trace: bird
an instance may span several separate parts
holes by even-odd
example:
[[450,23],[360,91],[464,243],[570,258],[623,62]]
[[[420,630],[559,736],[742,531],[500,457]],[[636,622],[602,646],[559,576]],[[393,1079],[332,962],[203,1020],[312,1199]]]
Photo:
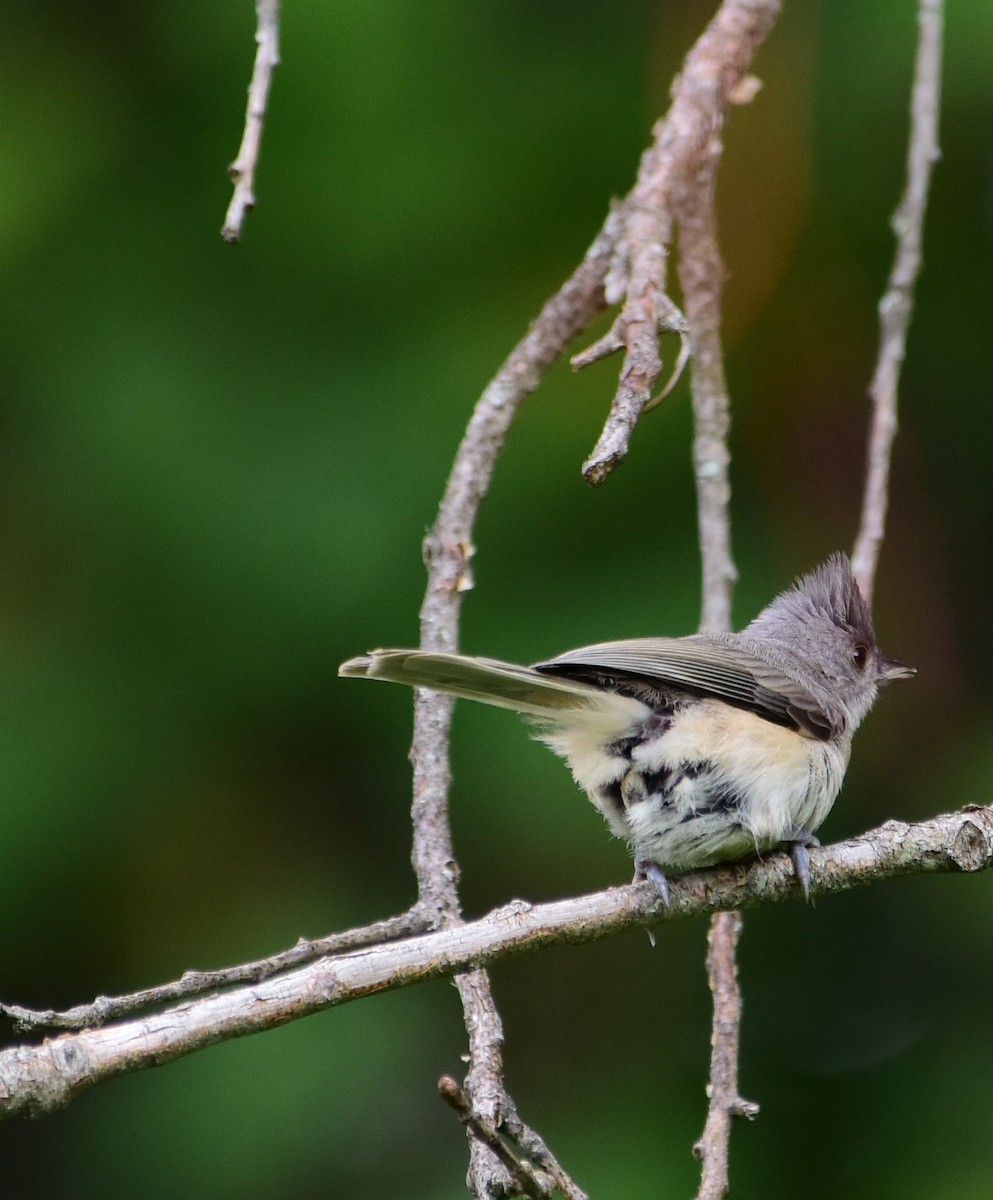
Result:
[[648,879],[667,908],[670,877],[787,847],[804,894],[809,899],[811,881],[808,847],[820,844],[814,834],[834,806],[849,762],[853,735],[875,703],[880,685],[916,674],[915,669],[881,654],[870,613],[846,555],[837,552],[777,596],[739,633],[624,639],[585,646],[528,666],[461,654],[409,649],[378,649],[342,663],[340,676],[388,680],[516,710],[536,726],[536,737],[562,757],[612,832],[630,845],[637,879]]

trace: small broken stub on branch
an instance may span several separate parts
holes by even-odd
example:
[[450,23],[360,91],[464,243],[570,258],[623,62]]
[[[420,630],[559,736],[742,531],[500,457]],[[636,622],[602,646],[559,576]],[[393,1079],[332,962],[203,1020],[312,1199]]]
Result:
[[[603,430],[593,451],[583,467],[583,476],[591,486],[599,486],[627,453],[636,424],[643,414],[658,406],[679,382],[689,358],[689,345],[682,316],[673,304],[674,315],[679,319],[660,332],[674,332],[680,335],[680,348],[670,376],[661,390],[653,396],[652,392],[662,372],[663,366],[655,334],[649,344],[642,344],[626,355],[618,387]],[[571,360],[573,365],[581,368],[612,352],[608,347],[613,344],[614,334],[612,330],[607,336]]]

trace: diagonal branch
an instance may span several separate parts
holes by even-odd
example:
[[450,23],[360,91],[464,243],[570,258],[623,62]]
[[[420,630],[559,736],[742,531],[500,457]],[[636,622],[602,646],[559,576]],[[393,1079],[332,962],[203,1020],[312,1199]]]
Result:
[[[695,914],[799,900],[792,860],[780,852],[759,861],[690,874],[671,881],[671,908],[665,910],[651,884],[631,884],[584,896],[537,905],[515,900],[478,920],[415,937],[320,960],[258,984],[186,1002],[156,1014],[102,1028],[63,1034],[36,1045],[24,1044],[0,1051],[0,1117],[39,1115],[61,1108],[87,1087],[120,1074],[159,1065],[221,1041],[253,1033],[357,999],[452,974],[481,969],[507,955],[535,951],[552,944],[591,942],[629,928],[646,927]],[[851,841],[810,850],[813,895],[820,896],[904,875],[939,872],[975,872],[993,868],[993,807],[971,806],[918,824],[890,822]]]
[[561,1169],[551,1171],[535,1168],[530,1160],[553,1161],[547,1148],[539,1139],[537,1145],[533,1139],[537,1136],[531,1131],[524,1131],[514,1115],[509,1118],[506,1113],[499,1127],[486,1125],[455,1080],[448,1076],[442,1076],[438,1083],[439,1093],[455,1112],[472,1137],[486,1146],[507,1170],[519,1194],[538,1200],[543,1200],[557,1190],[568,1200],[590,1200]]
[[905,355],[907,335],[913,307],[914,288],[922,266],[923,227],[933,166],[939,160],[938,131],[940,104],[943,17],[943,0],[919,0],[917,53],[912,94],[905,191],[892,221],[898,244],[886,291],[879,303],[880,343],[870,392],[873,408],[861,521],[853,555],[853,571],[865,598],[871,603],[878,556],[884,534],[892,447],[897,430],[897,403],[900,372]]
[[[588,482],[599,483],[624,455],[637,418],[649,407],[662,367],[658,341],[661,332],[675,331],[685,340],[686,322],[666,292],[668,252],[678,204],[688,232],[683,257],[684,288],[697,318],[692,332],[700,358],[693,398],[698,412],[697,475],[701,483],[701,528],[707,525],[704,622],[727,627],[732,571],[727,518],[727,402],[720,362],[719,321],[720,263],[705,252],[716,245],[711,224],[693,220],[698,192],[712,211],[719,132],[733,98],[741,96],[745,69],[778,13],[778,0],[726,0],[687,58],[668,115],[657,124],[631,194],[610,212],[602,231],[577,272],[548,304],[477,404],[457,454],[436,521],[423,546],[429,579],[421,614],[421,647],[455,650],[462,593],[472,586],[473,526],[513,417],[547,368],[604,304],[627,297],[609,335],[573,362],[581,366],[618,348],[626,349],[618,391],[596,450],[583,469]],[[448,742],[453,701],[437,694],[417,693],[412,757],[414,781],[412,861],[418,882],[419,904],[441,926],[460,922],[457,872],[448,819]],[[477,1119],[495,1129],[510,1103],[502,1084],[502,1031],[486,977],[478,973],[457,980],[470,1038],[470,1064],[464,1089]],[[469,1183],[474,1196],[486,1197],[509,1186],[506,1171],[483,1138],[472,1138]],[[691,260],[698,249],[702,256],[695,278]]]
[[280,0],[256,0],[257,20],[256,36],[257,50],[251,79],[248,90],[248,101],[242,141],[237,156],[227,170],[234,184],[234,190],[221,231],[222,237],[231,244],[241,241],[243,223],[246,215],[255,205],[254,183],[273,72],[279,63],[279,36]]
[[[424,648],[451,650],[457,647],[462,595],[472,587],[471,563],[475,522],[512,421],[524,399],[534,391],[546,370],[560,357],[568,341],[586,327],[603,305],[603,282],[617,227],[610,219],[573,276],[552,297],[479,399],[456,455],[435,522],[423,545],[429,581],[421,610],[421,643]],[[457,885],[458,874],[448,816],[449,763],[448,742],[452,710],[452,698],[419,689],[416,696],[413,743],[412,862],[418,884],[418,908],[430,914],[435,926],[457,925],[461,919]],[[464,1094],[480,1127],[497,1128],[512,1111],[522,1138],[544,1148],[540,1138],[521,1123],[503,1085],[502,1029],[486,973],[477,970],[456,979],[471,1044]],[[470,1139],[469,1185],[474,1195],[483,1199],[513,1185],[507,1170],[486,1140],[473,1135],[473,1123],[467,1122]],[[535,1157],[538,1166],[569,1180],[547,1148]]]
[[[668,115],[656,125],[653,144],[644,154],[634,188],[626,200],[611,211],[600,234],[578,271],[548,304],[478,402],[458,452],[435,523],[423,546],[429,579],[421,614],[422,648],[455,650],[462,593],[472,586],[473,526],[512,420],[524,398],[534,390],[543,373],[606,302],[627,298],[610,334],[576,361],[579,366],[623,346],[626,352],[617,395],[599,444],[583,470],[589,482],[599,483],[625,453],[636,419],[650,404],[662,367],[657,338],[667,329],[686,334],[685,320],[666,293],[668,248],[671,241],[677,194],[692,202],[692,180],[707,157],[750,60],[778,12],[778,0],[727,0],[687,58]],[[412,756],[414,783],[412,858],[422,907],[434,912],[439,926],[460,921],[455,859],[448,822],[447,795],[450,780],[447,749],[453,701],[422,691],[416,697]],[[502,1031],[486,978],[477,974],[457,980],[470,1036],[470,1065],[464,1089],[477,1117],[490,1128],[499,1125],[501,1105],[510,1104],[502,1084]],[[470,1186],[475,1196],[489,1196],[496,1180],[506,1189],[506,1171],[482,1139],[471,1139]],[[718,400],[711,399],[707,464],[721,453],[713,442],[727,435]],[[706,320],[701,319],[699,341],[708,398],[713,392]],[[728,595],[733,572],[726,535],[723,561],[716,569]],[[719,478],[708,490],[726,516],[728,491]],[[712,287],[700,304],[716,319]]]

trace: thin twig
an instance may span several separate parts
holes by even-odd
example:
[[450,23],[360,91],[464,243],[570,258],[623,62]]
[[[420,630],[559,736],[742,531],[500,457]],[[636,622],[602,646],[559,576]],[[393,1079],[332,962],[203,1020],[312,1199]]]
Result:
[[[224,1040],[247,1035],[350,1001],[432,979],[483,968],[503,957],[569,942],[577,944],[601,939],[621,930],[649,926],[695,914],[803,899],[789,854],[777,853],[747,864],[729,865],[671,880],[671,907],[666,910],[650,883],[629,884],[586,896],[537,905],[515,901],[475,921],[415,937],[319,960],[258,984],[188,1001],[155,1014],[101,1028],[62,1034],[36,1045],[24,1044],[0,1051],[0,1116],[39,1115],[62,1107],[91,1085],[116,1075],[158,1065]],[[976,872],[993,867],[993,807],[972,806],[914,825],[890,822],[851,841],[810,850],[812,873],[811,895],[821,896],[899,876],[938,872]]]
[[120,996],[100,996],[90,1003],[62,1011],[30,1009],[15,1005],[0,1005],[0,1013],[13,1020],[18,1030],[27,1031],[33,1028],[60,1029],[92,1028],[135,1013],[152,1009],[175,1001],[222,990],[243,983],[260,982],[292,967],[300,966],[319,958],[415,935],[428,930],[431,924],[416,905],[406,912],[362,927],[316,939],[301,938],[294,946],[263,959],[213,971],[187,970],[179,980]]
[[853,571],[865,598],[871,603],[878,557],[884,533],[892,447],[897,429],[898,386],[912,312],[915,285],[922,266],[923,228],[933,166],[940,157],[938,138],[940,103],[943,15],[943,0],[919,0],[917,53],[911,101],[905,192],[891,222],[898,243],[886,290],[880,302],[880,344],[870,392],[873,407],[862,514],[853,556]]
[[255,205],[254,182],[273,72],[279,61],[279,34],[280,0],[256,0],[257,18],[256,44],[257,50],[249,88],[245,124],[241,144],[236,158],[227,170],[235,186],[221,232],[223,238],[231,244],[241,241],[243,223],[246,215]]
[[555,1189],[567,1200],[589,1200],[588,1194],[579,1187],[563,1169],[547,1145],[537,1132],[522,1121],[509,1097],[505,1097],[504,1104],[502,1131],[551,1181]]

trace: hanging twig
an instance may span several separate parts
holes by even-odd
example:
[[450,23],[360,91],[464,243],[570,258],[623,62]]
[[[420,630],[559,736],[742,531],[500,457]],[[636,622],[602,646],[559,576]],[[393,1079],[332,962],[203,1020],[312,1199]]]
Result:
[[[694,188],[696,171],[707,164],[731,103],[741,102],[753,93],[745,77],[755,53],[779,13],[779,0],[726,0],[685,59],[681,74],[673,86],[671,108],[654,127],[652,144],[643,155],[634,189],[615,211],[623,226],[606,283],[606,297],[609,303],[624,302],[608,334],[571,360],[579,368],[619,350],[625,351],[619,384],[605,427],[583,471],[588,482],[599,485],[626,454],[636,420],[662,397],[653,395],[663,368],[658,336],[669,331],[687,337],[687,321],[668,294],[668,255],[677,218],[681,227],[691,215],[678,199]],[[686,357],[682,344],[674,372],[662,395],[671,388]]]
[[254,182],[273,72],[279,63],[279,34],[280,0],[256,0],[257,18],[256,44],[257,49],[252,76],[248,90],[248,99],[243,137],[236,158],[229,166],[228,173],[235,186],[221,232],[223,238],[230,243],[240,242],[245,215],[255,206]]

